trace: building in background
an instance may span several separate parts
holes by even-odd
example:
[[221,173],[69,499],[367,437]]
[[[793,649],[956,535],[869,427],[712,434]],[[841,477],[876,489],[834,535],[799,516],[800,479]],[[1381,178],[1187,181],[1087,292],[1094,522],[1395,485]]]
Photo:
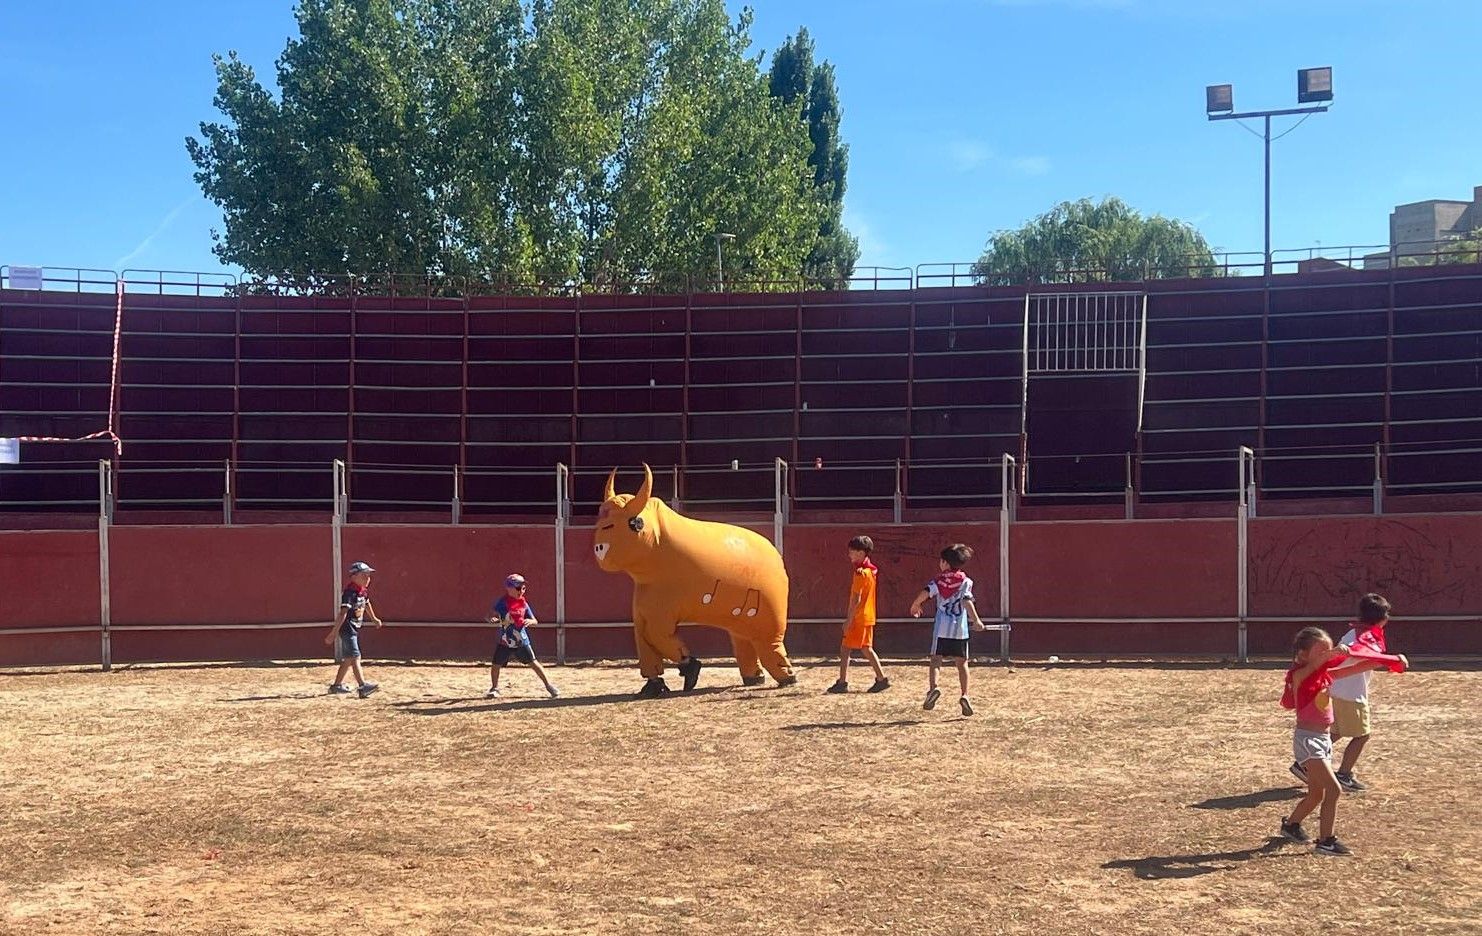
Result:
[[1462,237],[1482,228],[1482,186],[1475,186],[1472,201],[1433,199],[1396,206],[1389,217],[1389,238],[1390,250],[1366,255],[1363,264],[1365,269],[1383,269],[1389,267],[1391,254],[1398,257],[1425,255],[1433,252],[1436,246],[1454,238]]

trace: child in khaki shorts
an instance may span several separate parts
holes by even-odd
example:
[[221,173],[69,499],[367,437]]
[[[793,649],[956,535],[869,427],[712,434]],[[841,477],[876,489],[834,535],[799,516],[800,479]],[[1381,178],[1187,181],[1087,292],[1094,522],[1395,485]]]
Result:
[[[1329,731],[1334,743],[1344,736],[1350,739],[1334,774],[1340,787],[1348,793],[1362,792],[1368,788],[1354,776],[1354,768],[1369,739],[1371,728],[1370,706],[1368,699],[1370,672],[1362,673],[1334,680],[1330,690],[1334,719]],[[1383,629],[1388,622],[1391,605],[1382,595],[1368,593],[1359,602],[1357,620],[1338,642],[1341,648],[1353,647],[1362,638],[1374,643],[1373,633],[1379,635],[1378,642],[1383,647]]]

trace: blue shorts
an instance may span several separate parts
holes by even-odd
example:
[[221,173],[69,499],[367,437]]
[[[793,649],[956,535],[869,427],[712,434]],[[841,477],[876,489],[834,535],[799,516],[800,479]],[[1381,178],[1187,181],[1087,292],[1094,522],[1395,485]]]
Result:
[[361,654],[358,641],[358,631],[350,628],[341,628],[334,643],[335,657],[335,662],[340,663],[350,659],[359,658]]

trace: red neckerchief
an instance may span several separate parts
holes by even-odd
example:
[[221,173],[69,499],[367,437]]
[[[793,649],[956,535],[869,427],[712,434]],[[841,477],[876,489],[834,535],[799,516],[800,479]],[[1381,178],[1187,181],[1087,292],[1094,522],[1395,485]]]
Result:
[[873,573],[878,573],[878,567],[873,563],[869,557],[865,557],[862,561],[855,563],[855,567],[856,571],[863,570],[867,570]]
[[961,570],[949,569],[935,577],[934,581],[939,596],[944,599],[951,599],[956,592],[963,584],[966,578],[965,574]]
[[348,583],[349,588],[355,592],[359,596],[365,596],[368,592],[368,587],[352,581]]
[[[1391,672],[1403,672],[1404,668],[1397,655],[1388,654],[1384,625],[1380,624],[1358,634],[1349,650],[1350,656],[1382,663]],[[1355,624],[1355,631],[1359,625]]]
[[1304,665],[1294,665],[1287,671],[1281,703],[1282,707],[1289,709],[1300,709],[1311,703],[1319,693],[1331,686],[1333,680],[1330,670],[1347,662],[1347,655],[1339,654],[1326,661],[1308,675],[1301,685],[1294,690],[1292,680],[1294,673]]
[[510,619],[511,625],[516,628],[524,627],[527,614],[528,603],[524,597],[512,598],[506,596],[504,600],[506,604],[506,612]]

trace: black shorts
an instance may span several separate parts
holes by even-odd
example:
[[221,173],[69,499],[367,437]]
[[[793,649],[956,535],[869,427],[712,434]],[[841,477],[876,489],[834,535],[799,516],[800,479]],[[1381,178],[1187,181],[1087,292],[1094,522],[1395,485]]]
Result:
[[493,657],[493,665],[503,666],[507,665],[512,657],[527,665],[533,664],[535,660],[535,655],[531,646],[523,643],[515,647],[511,647],[501,641],[496,645]]
[[969,640],[965,638],[961,639],[945,638],[937,637],[934,641],[932,653],[943,657],[969,659]]

